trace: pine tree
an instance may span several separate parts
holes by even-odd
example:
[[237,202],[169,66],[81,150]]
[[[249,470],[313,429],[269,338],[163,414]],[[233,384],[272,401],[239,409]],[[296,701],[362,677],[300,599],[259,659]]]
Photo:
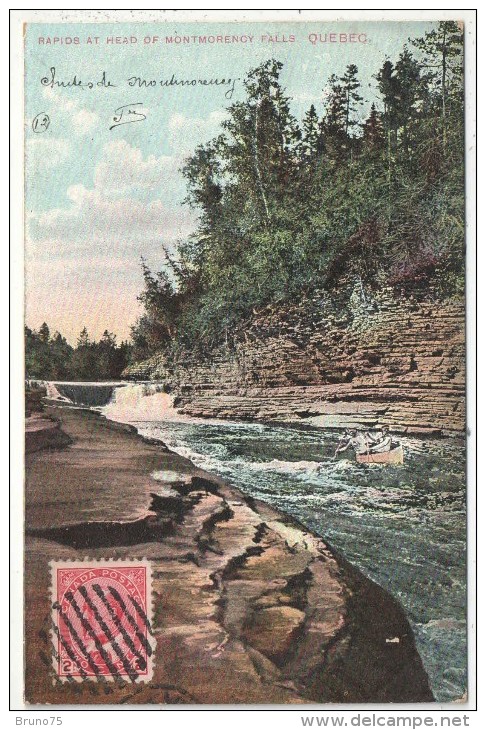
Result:
[[326,96],[324,114],[321,124],[321,148],[325,152],[326,158],[334,164],[344,161],[346,155],[348,139],[346,131],[347,119],[347,99],[345,90],[336,74],[332,74],[329,78],[326,90],[325,89]]
[[404,151],[408,154],[411,130],[420,115],[426,89],[425,81],[422,77],[420,64],[413,57],[409,49],[405,47],[395,66],[396,106],[396,123],[401,135],[401,140]]
[[345,73],[340,79],[346,102],[345,109],[345,132],[346,136],[356,133],[359,126],[359,111],[363,101],[363,97],[357,92],[360,87],[360,83],[357,77],[358,73],[358,67],[354,64],[348,65]]
[[89,336],[86,326],[81,330],[81,331],[78,337],[77,344],[77,348],[84,348],[89,347],[90,343]]
[[456,97],[462,103],[463,89],[463,31],[459,24],[453,21],[443,21],[439,23],[438,28],[426,33],[424,37],[411,40],[412,44],[422,52],[424,59],[424,65],[428,69],[435,88],[440,90],[440,112],[442,124],[442,137],[444,149],[447,143],[448,125],[448,115],[450,111],[450,107]]
[[382,96],[384,108],[383,118],[387,143],[387,175],[389,183],[391,179],[392,159],[392,150],[396,147],[398,116],[398,103],[399,98],[398,89],[398,82],[394,70],[394,66],[390,60],[386,60],[378,73],[375,77],[378,82],[378,88]]
[[38,333],[40,341],[47,344],[49,341],[50,335],[50,331],[48,326],[46,322],[43,322],[43,323],[39,329],[39,333]]
[[347,105],[348,103],[346,93],[336,74],[332,74],[328,81],[328,94],[325,106],[324,124],[327,135],[335,138],[346,136],[347,112]]
[[271,223],[271,218],[268,197],[270,190],[280,191],[282,183],[287,184],[287,176],[290,166],[293,147],[300,138],[300,131],[296,122],[290,112],[289,99],[284,93],[279,83],[279,77],[283,64],[275,59],[271,59],[250,72],[245,83],[253,125],[251,140],[255,173],[260,196],[265,208],[265,218],[267,225]]
[[383,126],[381,116],[378,112],[374,103],[372,103],[369,116],[365,121],[363,127],[363,140],[367,149],[376,150],[380,149],[384,143]]
[[303,129],[301,146],[302,156],[305,158],[311,158],[315,156],[319,150],[320,127],[319,123],[319,119],[314,105],[312,105],[306,113],[303,120]]
[[219,179],[221,169],[217,154],[217,143],[198,146],[192,156],[187,161],[182,171],[188,184],[189,194],[185,202],[200,209],[200,224],[206,233],[210,228],[216,224],[221,210],[222,188]]

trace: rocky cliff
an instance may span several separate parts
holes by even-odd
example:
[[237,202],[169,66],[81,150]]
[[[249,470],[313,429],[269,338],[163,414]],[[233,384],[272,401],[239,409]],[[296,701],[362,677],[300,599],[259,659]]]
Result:
[[308,423],[323,427],[368,426],[386,422],[396,433],[451,434],[465,431],[465,310],[463,301],[454,300],[438,303],[416,295],[398,294],[387,288],[370,295],[357,286],[336,296],[320,293],[284,309],[270,307],[257,314],[243,327],[232,335],[231,343],[206,356],[185,355],[169,358],[162,353],[128,369],[124,377],[163,381],[176,396],[176,404],[183,412],[194,416]]

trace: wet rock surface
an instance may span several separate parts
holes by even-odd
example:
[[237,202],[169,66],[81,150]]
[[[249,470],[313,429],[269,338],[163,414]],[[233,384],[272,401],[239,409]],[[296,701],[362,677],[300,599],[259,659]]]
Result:
[[[32,703],[71,704],[231,703],[402,702],[434,700],[402,608],[386,593],[333,552],[326,543],[272,507],[248,498],[216,477],[195,468],[190,462],[86,411],[61,410],[62,430],[73,443],[62,449],[37,451],[27,456],[25,590],[26,662],[26,700]],[[59,559],[101,559],[130,557],[151,560],[156,654],[153,680],[147,685],[90,682],[60,685],[52,682],[49,630],[49,561]],[[162,483],[151,475],[162,470],[177,477]]]
[[33,413],[26,419],[25,436],[25,450],[26,454],[48,448],[58,448],[69,445],[72,442],[70,437],[60,429],[60,421],[54,417],[45,415],[41,413]]

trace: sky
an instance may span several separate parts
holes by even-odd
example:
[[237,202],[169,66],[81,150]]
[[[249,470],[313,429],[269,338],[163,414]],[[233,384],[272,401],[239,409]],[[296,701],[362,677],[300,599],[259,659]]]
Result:
[[[408,38],[422,36],[436,24],[420,22],[237,23],[129,23],[27,24],[25,36],[25,223],[26,325],[37,330],[45,320],[53,333],[57,329],[73,344],[84,325],[92,338],[99,338],[106,328],[121,340],[130,337],[130,327],[142,313],[137,298],[143,286],[140,261],[142,255],[156,271],[163,266],[164,246],[172,247],[196,228],[197,214],[182,202],[186,193],[180,166],[196,147],[217,135],[229,104],[244,97],[242,80],[250,69],[272,57],[284,62],[280,81],[292,99],[291,110],[300,119],[312,103],[322,113],[323,90],[331,73],[342,74],[349,63],[357,64],[368,107],[377,98],[373,76],[386,58],[396,60]],[[159,82],[172,79],[219,81],[219,85],[161,86]],[[130,117],[115,112],[126,104],[139,113],[136,122],[114,125]],[[138,78],[155,84],[137,88]],[[59,86],[73,81],[74,77],[83,85]],[[47,114],[50,124],[41,124]]]

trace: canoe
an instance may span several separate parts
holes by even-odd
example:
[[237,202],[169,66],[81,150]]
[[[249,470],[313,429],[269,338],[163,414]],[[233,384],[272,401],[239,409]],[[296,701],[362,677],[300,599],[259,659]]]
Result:
[[392,438],[388,436],[379,441],[380,442],[375,442],[369,445],[369,448],[374,454],[384,452],[388,452],[392,449],[393,445]]
[[356,461],[360,463],[397,464],[403,464],[404,458],[403,447],[400,445],[385,452],[356,454]]

